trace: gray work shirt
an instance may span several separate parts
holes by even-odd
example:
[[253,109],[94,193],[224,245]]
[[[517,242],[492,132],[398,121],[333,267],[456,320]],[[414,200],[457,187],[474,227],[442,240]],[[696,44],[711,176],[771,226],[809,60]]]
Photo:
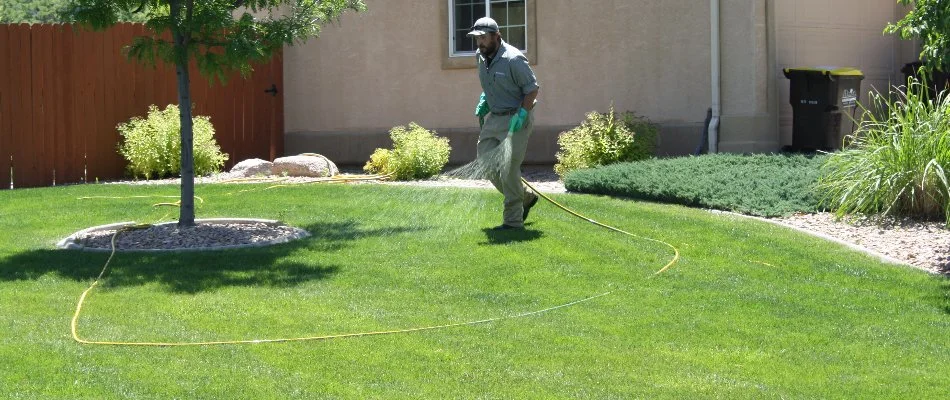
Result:
[[518,110],[527,94],[539,89],[535,75],[530,67],[527,59],[520,50],[502,41],[497,51],[489,66],[486,58],[479,53],[476,54],[478,66],[479,79],[492,113],[505,113]]

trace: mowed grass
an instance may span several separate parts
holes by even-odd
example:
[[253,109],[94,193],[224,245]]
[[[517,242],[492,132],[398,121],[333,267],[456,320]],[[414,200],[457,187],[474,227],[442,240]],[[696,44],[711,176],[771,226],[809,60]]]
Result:
[[89,340],[142,341],[194,341],[285,338],[401,329],[479,320],[540,310],[607,292],[606,296],[536,315],[481,324],[409,333],[305,342],[197,347],[136,347],[83,345],[72,341],[68,327],[79,296],[98,274],[109,254],[56,250],[53,243],[82,228],[121,221],[152,222],[175,210],[150,206],[161,199],[76,199],[85,196],[176,195],[177,186],[86,185],[0,192],[0,398],[673,398],[936,398],[946,395],[945,366],[950,359],[950,285],[947,280],[905,267],[889,265],[837,245],[769,224],[682,207],[583,195],[560,195],[555,198],[591,218],[677,246],[683,256],[668,272],[652,275],[674,256],[668,246],[600,229],[542,202],[532,212],[527,231],[496,234],[484,229],[499,223],[501,195],[489,190],[356,185],[312,185],[265,190],[253,185],[198,185],[199,217],[245,217],[278,219],[312,232],[311,238],[273,247],[215,252],[117,255],[104,282],[88,298],[79,322],[79,334]]

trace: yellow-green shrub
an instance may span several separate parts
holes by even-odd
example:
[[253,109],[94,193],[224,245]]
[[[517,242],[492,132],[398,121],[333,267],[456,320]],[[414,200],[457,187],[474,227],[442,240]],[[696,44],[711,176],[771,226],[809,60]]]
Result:
[[[180,113],[177,105],[169,104],[163,111],[154,105],[149,106],[147,118],[134,117],[129,121],[118,125],[117,128],[124,140],[119,144],[118,152],[128,161],[128,170],[133,177],[142,177],[146,179],[167,177],[180,174],[181,145],[180,134]],[[222,153],[214,138],[214,129],[208,116],[193,116],[194,171],[196,175],[206,175],[220,171],[225,161],[229,158],[227,154]]]
[[558,142],[560,150],[556,155],[558,162],[555,166],[556,173],[562,177],[569,171],[622,162],[645,160],[655,155],[657,136],[657,127],[644,117],[639,117],[630,112],[617,114],[612,107],[608,113],[591,112],[587,114],[585,121],[579,126],[559,135]]
[[364,166],[364,170],[370,173],[383,174],[392,174],[392,179],[399,180],[425,179],[439,174],[448,161],[450,149],[447,138],[438,137],[435,132],[427,130],[412,121],[408,126],[398,126],[391,129],[390,134],[393,144],[393,150],[377,148],[371,156],[369,162]]

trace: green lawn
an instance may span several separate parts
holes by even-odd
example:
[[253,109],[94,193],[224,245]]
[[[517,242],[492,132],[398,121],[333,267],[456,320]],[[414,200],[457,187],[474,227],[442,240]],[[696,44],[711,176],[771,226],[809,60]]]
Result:
[[534,209],[527,232],[493,234],[484,229],[499,223],[501,195],[487,190],[354,185],[315,185],[231,194],[254,186],[198,186],[196,193],[206,199],[197,216],[274,218],[311,231],[312,238],[269,248],[198,253],[117,254],[103,283],[85,302],[79,333],[89,340],[192,341],[281,338],[398,329],[478,320],[538,310],[613,290],[610,295],[545,313],[484,324],[401,334],[291,343],[189,347],[128,347],[81,345],[71,339],[68,326],[79,296],[97,275],[109,254],[54,250],[55,241],[92,225],[132,220],[152,222],[170,210],[151,208],[154,199],[76,200],[83,196],[174,195],[178,187],[86,185],[0,192],[0,398],[632,398],[937,398],[947,395],[945,366],[950,360],[950,281],[908,268],[884,264],[840,246],[772,225],[688,208],[585,195],[558,195],[556,199],[591,217],[637,234],[666,241],[681,249],[682,259],[664,274],[650,276],[673,256],[666,246],[600,229],[544,203]]

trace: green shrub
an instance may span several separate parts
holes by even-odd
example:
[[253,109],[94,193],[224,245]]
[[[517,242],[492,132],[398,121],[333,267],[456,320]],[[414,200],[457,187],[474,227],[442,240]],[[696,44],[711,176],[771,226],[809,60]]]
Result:
[[392,179],[399,180],[425,179],[439,174],[447,163],[449,158],[450,148],[447,138],[438,137],[435,132],[427,130],[412,121],[408,126],[400,126],[390,129],[390,135],[393,142],[393,149],[376,149],[363,169],[369,173],[384,174],[392,174]]
[[856,213],[877,216],[887,215],[926,218],[942,218],[950,225],[950,209],[946,206],[950,200],[950,186],[948,182],[950,163],[950,99],[944,91],[934,101],[929,100],[924,85],[911,79],[908,88],[898,88],[891,95],[871,92],[872,108],[866,109],[856,133],[848,138],[850,143],[844,150],[832,155],[822,169],[819,186],[823,202],[839,216]]
[[[128,122],[119,124],[117,128],[124,139],[119,145],[119,152],[128,162],[128,169],[133,177],[143,177],[147,179],[180,175],[181,144],[180,133],[180,113],[177,105],[170,104],[163,111],[154,105],[149,106],[147,118],[134,117]],[[220,171],[225,161],[229,158],[227,154],[222,153],[214,138],[214,129],[208,116],[194,116],[193,122],[194,170],[196,175],[206,175]]]
[[638,162],[622,163],[569,172],[564,179],[566,188],[570,191],[626,197],[643,200],[725,210],[767,217],[787,215],[797,212],[816,212],[820,201],[814,189],[821,165],[828,156],[780,155],[752,155],[716,154],[710,155],[646,160]]
[[921,50],[919,57],[924,63],[925,68],[932,71],[946,71],[950,65],[950,7],[945,0],[897,0],[898,4],[905,6],[913,6],[905,16],[895,24],[889,22],[883,32],[891,34],[898,34],[903,40],[919,40]]
[[556,155],[558,162],[555,166],[555,172],[562,177],[574,170],[616,163],[643,160],[654,156],[657,138],[657,127],[646,119],[627,111],[618,115],[612,107],[608,113],[590,112],[581,125],[569,131],[561,133],[558,139],[558,143],[561,149]]

